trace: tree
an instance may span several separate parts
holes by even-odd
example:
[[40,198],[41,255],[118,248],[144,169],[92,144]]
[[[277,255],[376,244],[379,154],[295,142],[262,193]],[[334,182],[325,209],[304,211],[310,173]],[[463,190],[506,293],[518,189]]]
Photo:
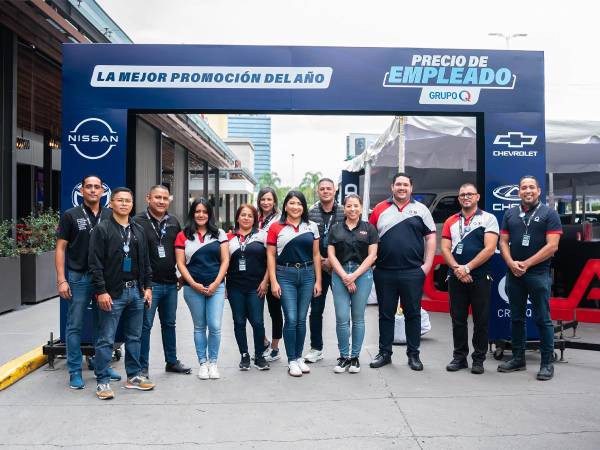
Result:
[[259,189],[266,187],[272,187],[273,189],[277,189],[281,183],[281,179],[275,171],[271,173],[267,172],[260,176],[258,181]]
[[319,181],[323,176],[321,172],[306,172],[298,187],[301,192],[305,195],[309,207],[314,203],[315,203],[317,198],[316,193],[317,186]]

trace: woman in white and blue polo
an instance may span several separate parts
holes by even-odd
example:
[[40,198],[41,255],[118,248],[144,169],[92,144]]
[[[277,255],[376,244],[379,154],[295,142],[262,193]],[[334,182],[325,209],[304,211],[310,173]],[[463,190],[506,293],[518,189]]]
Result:
[[290,191],[284,199],[281,219],[269,228],[267,239],[267,260],[272,294],[281,300],[284,316],[283,335],[288,359],[289,375],[298,377],[311,371],[302,358],[302,354],[306,332],[306,318],[312,297],[321,294],[321,272],[319,246],[319,232],[316,224],[308,220],[308,209],[304,195],[298,191]]

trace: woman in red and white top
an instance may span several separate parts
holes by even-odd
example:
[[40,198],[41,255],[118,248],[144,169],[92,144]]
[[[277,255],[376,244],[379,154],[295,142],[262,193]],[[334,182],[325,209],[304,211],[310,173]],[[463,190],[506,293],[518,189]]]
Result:
[[[217,366],[217,360],[220,344],[221,328],[225,289],[223,281],[229,265],[229,255],[228,240],[225,232],[216,227],[212,205],[202,197],[194,200],[190,208],[184,230],[178,234],[175,243],[175,251],[177,266],[184,281],[184,298],[190,310],[194,325],[194,342],[200,366],[198,377],[202,379],[216,379],[220,378]],[[208,326],[208,338],[206,332]]]
[[267,261],[273,297],[280,298],[284,314],[284,322],[283,333],[288,361],[289,375],[298,377],[311,371],[302,358],[306,329],[306,318],[312,297],[321,294],[321,273],[318,229],[316,224],[308,220],[308,209],[304,195],[299,191],[290,191],[284,199],[282,216],[279,221],[270,226],[267,238]]

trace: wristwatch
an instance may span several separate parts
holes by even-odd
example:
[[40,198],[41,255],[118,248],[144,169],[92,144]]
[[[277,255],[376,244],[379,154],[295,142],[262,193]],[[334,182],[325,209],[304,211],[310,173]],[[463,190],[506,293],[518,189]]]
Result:
[[468,265],[464,265],[464,270],[466,274],[470,274],[471,271]]

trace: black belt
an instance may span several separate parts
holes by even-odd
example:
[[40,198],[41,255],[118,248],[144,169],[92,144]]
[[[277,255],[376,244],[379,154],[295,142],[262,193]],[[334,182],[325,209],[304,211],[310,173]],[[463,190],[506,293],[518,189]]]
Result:
[[136,286],[137,286],[138,282],[135,280],[129,280],[131,281],[126,281],[124,284],[125,288],[132,288]]
[[313,266],[313,261],[307,261],[309,262],[293,263],[289,263],[277,264],[278,266],[285,267],[293,267],[297,269],[304,268],[302,267],[307,268]]

